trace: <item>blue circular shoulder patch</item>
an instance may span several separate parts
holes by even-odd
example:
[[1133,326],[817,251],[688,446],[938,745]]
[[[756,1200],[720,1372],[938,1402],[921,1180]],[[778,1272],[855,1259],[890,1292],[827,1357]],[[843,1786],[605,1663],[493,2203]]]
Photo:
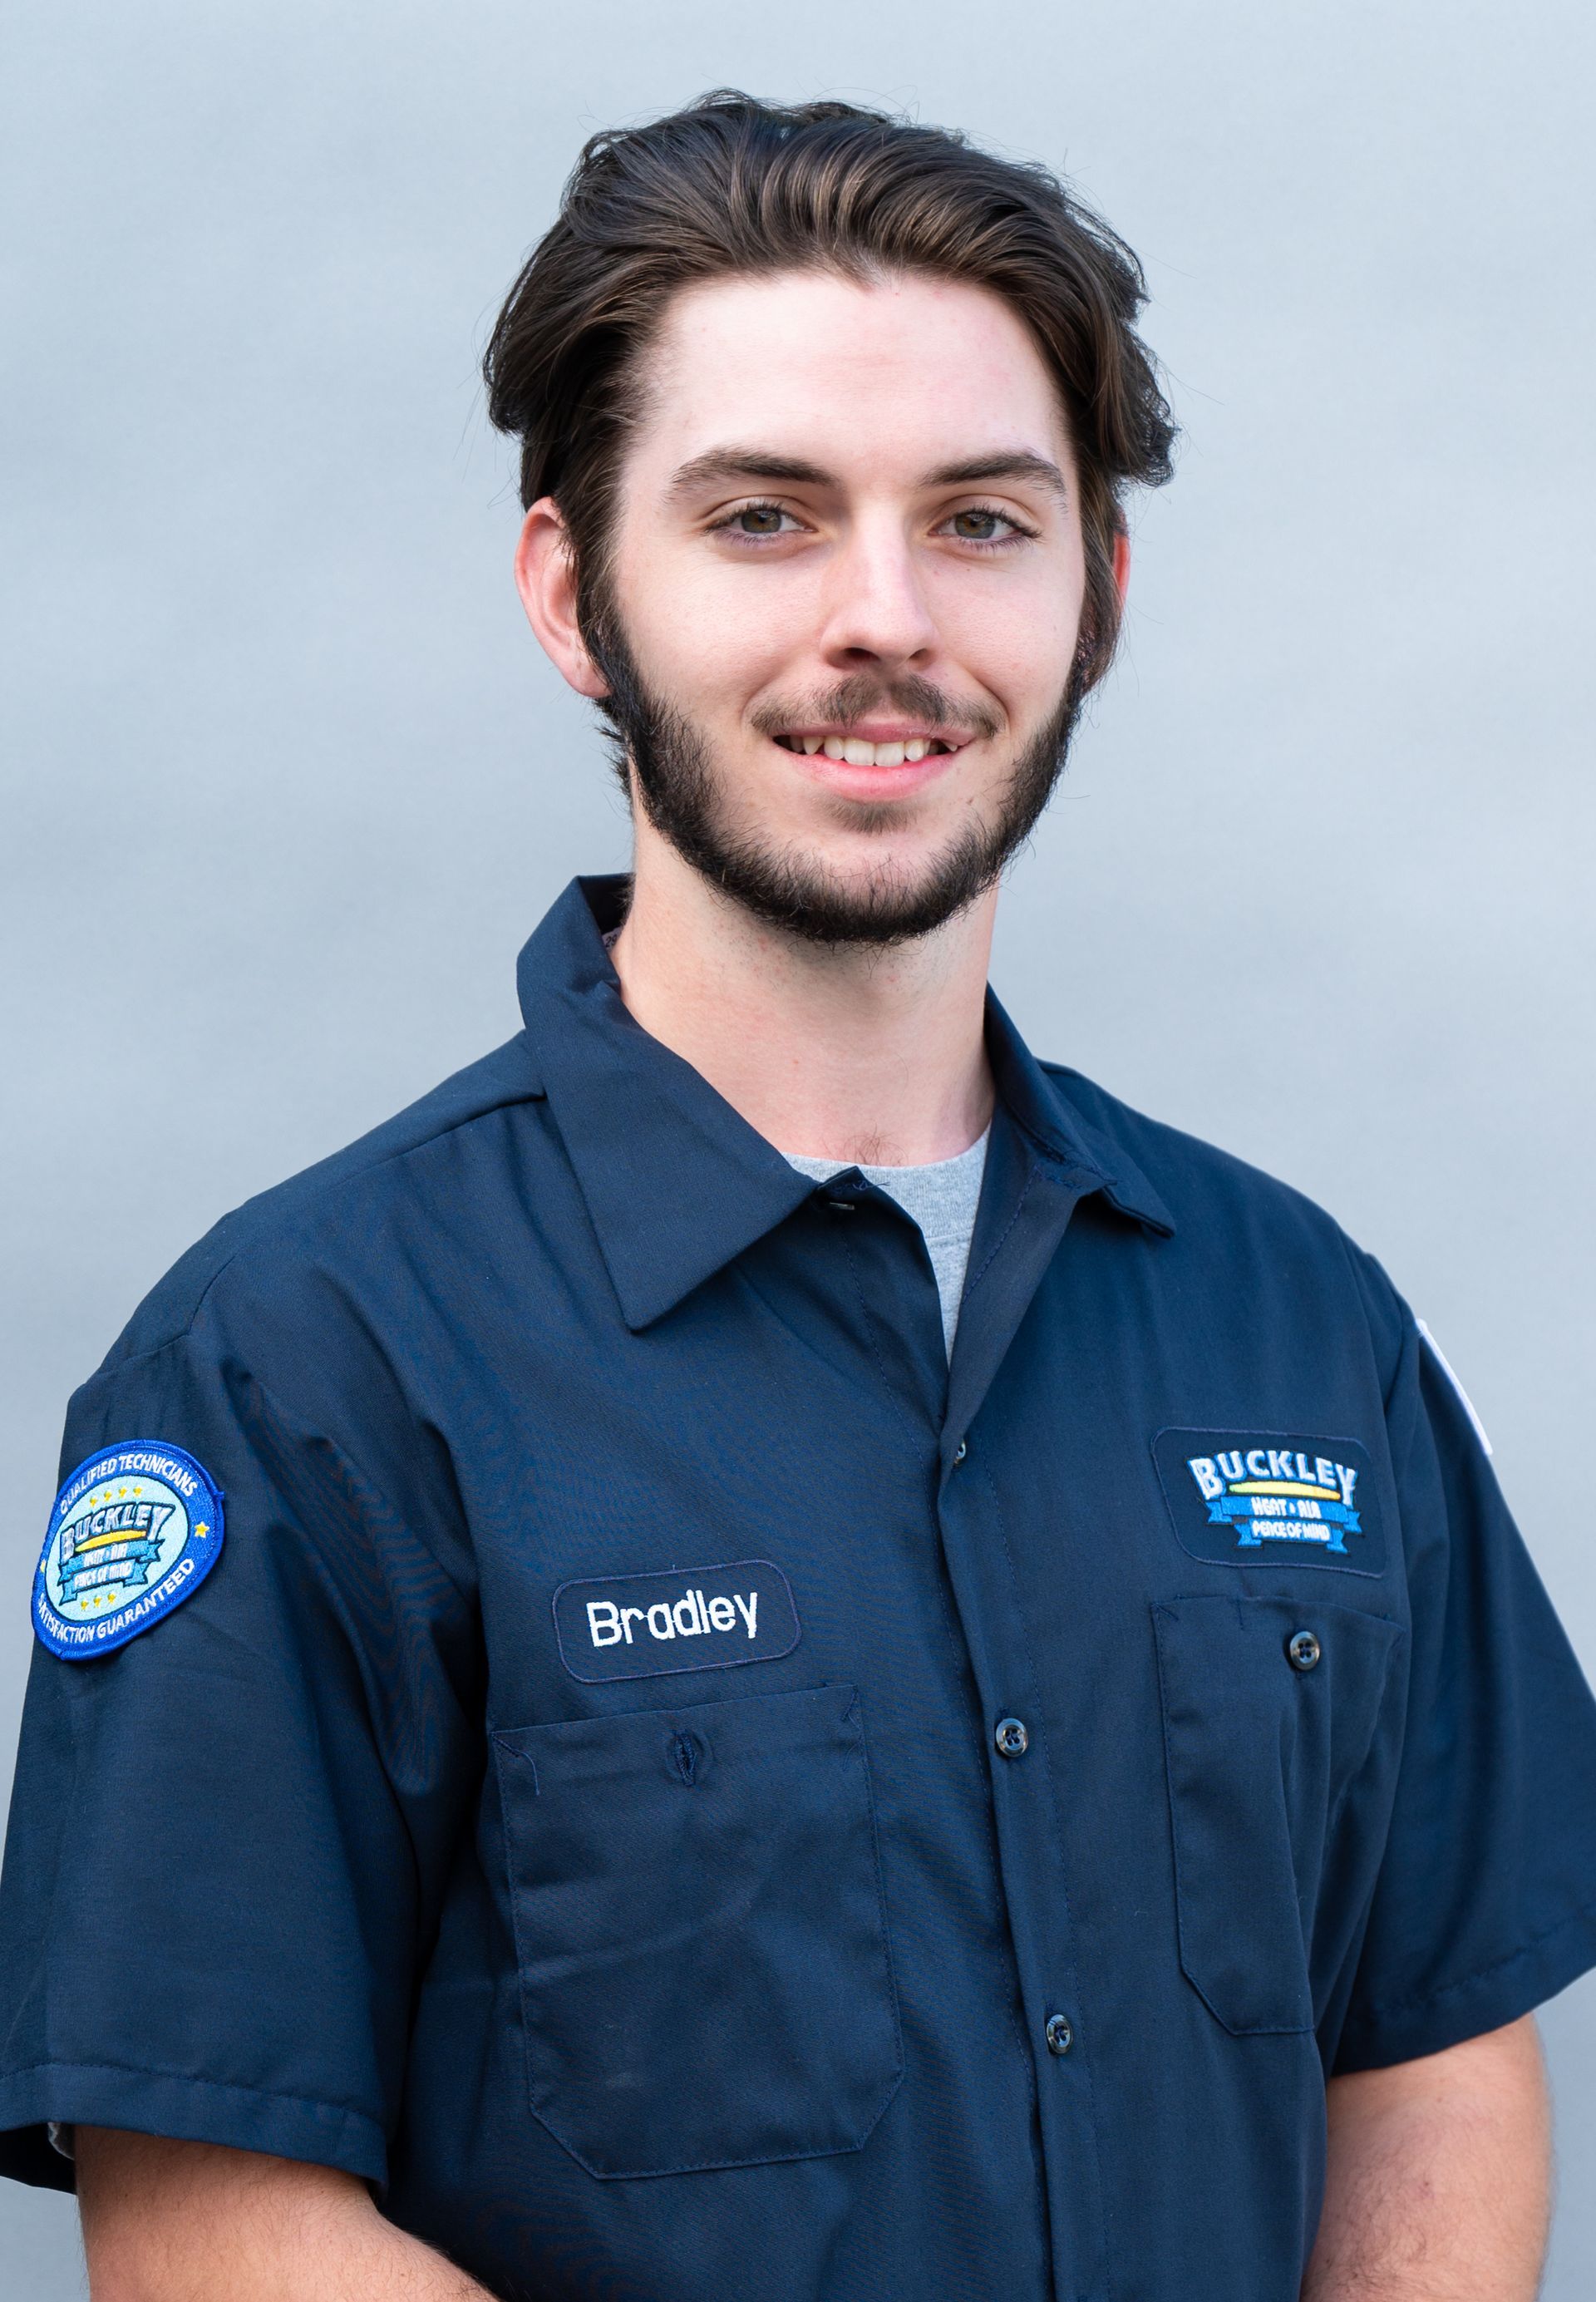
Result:
[[69,1478],[57,1499],[34,1583],[33,1617],[37,1635],[52,1652],[70,1659],[89,1659],[106,1653],[152,1626],[197,1590],[220,1555],[223,1536],[223,1495],[201,1465],[183,1449],[157,1441],[129,1441],[88,1458]]

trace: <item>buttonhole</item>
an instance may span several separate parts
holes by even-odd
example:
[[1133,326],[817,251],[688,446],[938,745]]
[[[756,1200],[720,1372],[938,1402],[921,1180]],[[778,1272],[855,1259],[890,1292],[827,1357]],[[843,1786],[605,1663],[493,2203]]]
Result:
[[669,1760],[672,1770],[685,1785],[693,1786],[698,1778],[705,1754],[704,1745],[697,1735],[687,1730],[681,1730],[675,1735],[670,1743]]

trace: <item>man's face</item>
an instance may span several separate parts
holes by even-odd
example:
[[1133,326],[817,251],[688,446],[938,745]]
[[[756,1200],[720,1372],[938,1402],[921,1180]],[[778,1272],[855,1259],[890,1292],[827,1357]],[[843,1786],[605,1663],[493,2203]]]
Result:
[[693,863],[758,914],[820,940],[884,942],[928,931],[985,891],[1035,821],[1056,779],[1079,695],[1074,655],[1084,591],[1084,559],[1072,458],[1057,394],[1030,337],[1005,304],[983,290],[916,275],[864,287],[823,273],[722,281],[681,294],[668,314],[640,422],[621,467],[609,597],[618,639],[601,664],[650,821]]

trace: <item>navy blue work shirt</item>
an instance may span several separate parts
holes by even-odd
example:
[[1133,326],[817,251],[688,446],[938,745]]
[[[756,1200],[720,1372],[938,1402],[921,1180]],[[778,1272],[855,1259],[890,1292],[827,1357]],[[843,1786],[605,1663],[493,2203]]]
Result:
[[[70,1409],[63,1475],[106,1461],[199,1466],[225,1508],[225,1543],[201,1579],[111,1652],[35,1653],[0,1903],[0,2113],[5,2172],[66,2186],[45,2122],[96,2122],[285,2155],[366,2177],[387,2212],[503,2297],[643,2302],[1291,2302],[1315,2235],[1323,2176],[1326,2075],[1424,2055],[1518,2017],[1596,1959],[1596,1711],[1458,1398],[1380,1268],[1300,1196],[1031,1056],[995,1004],[988,1035],[999,1099],[952,1367],[917,1228],[856,1172],[815,1187],[626,1014],[601,937],[626,899],[617,880],[573,886],[522,956],[523,1034],[358,1145],[224,1219],[158,1287]],[[73,1574],[93,1592],[93,1544],[139,1541],[108,1483],[75,1504]]]

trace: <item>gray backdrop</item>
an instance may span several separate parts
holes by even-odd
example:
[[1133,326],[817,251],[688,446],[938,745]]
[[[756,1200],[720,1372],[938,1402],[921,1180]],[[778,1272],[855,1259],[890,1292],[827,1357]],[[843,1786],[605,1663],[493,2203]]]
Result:
[[[361,1130],[517,1028],[511,970],[518,944],[571,873],[622,862],[627,838],[592,730],[526,634],[508,577],[517,514],[507,456],[480,416],[475,363],[497,303],[586,133],[733,80],[768,94],[863,94],[1065,167],[1143,253],[1186,449],[1174,487],[1139,510],[1128,646],[1070,779],[1006,897],[995,980],[1036,1046],[1305,1187],[1387,1263],[1469,1384],[1540,1565],[1588,1666],[1596,1665],[1588,1405],[1596,1266],[1592,1215],[1591,445],[1593,16],[1579,0],[1142,1],[1142,5],[814,0],[802,9],[659,0],[38,0],[10,25],[0,97],[4,227],[8,686],[0,994],[5,1003],[0,1746],[9,1749],[29,1651],[28,1584],[54,1487],[61,1407],[150,1282],[218,1213]],[[1547,2011],[1566,2180],[1550,2293],[1573,2302],[1595,2284],[1596,1987],[1583,1984]],[[0,2293],[46,2302],[81,2291],[70,2207],[4,2187]],[[191,1080],[179,1121],[155,1080]]]

